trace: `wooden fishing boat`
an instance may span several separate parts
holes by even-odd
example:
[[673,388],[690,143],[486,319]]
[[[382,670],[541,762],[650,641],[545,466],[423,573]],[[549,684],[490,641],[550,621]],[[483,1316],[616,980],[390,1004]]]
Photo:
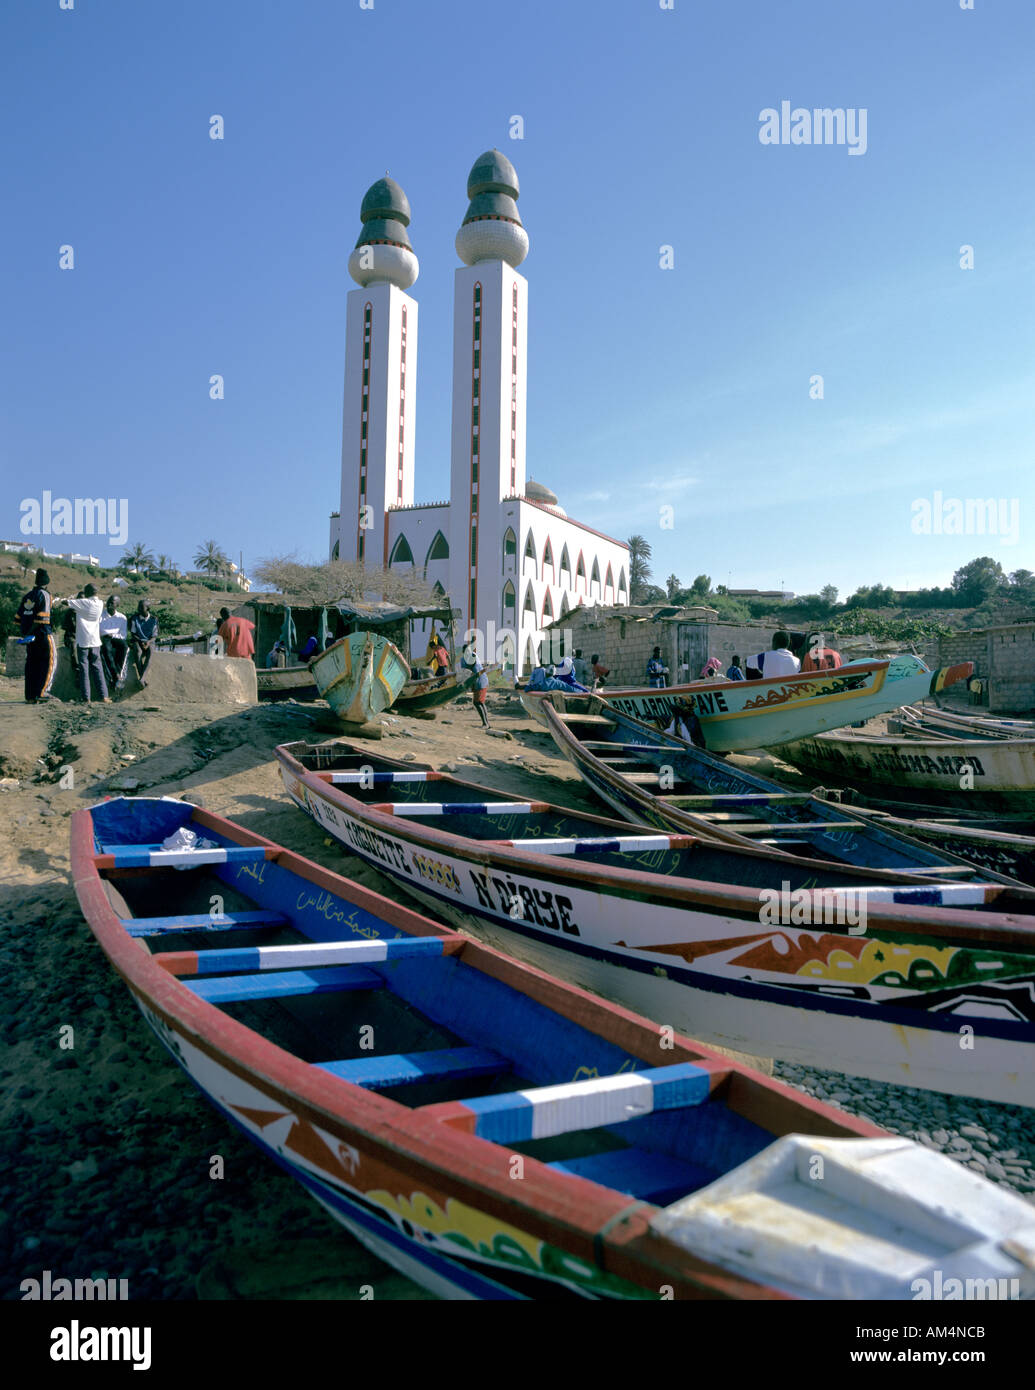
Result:
[[[1027,1105],[1035,1104],[1035,895],[1028,889],[974,881],[972,866],[961,867],[959,881],[895,881],[895,876],[683,836],[647,832],[540,802],[527,802],[435,772],[415,769],[343,744],[279,747],[277,755],[287,793],[327,834],[449,920],[582,986],[722,1047],[909,1085]],[[960,1027],[974,1030],[974,1049],[960,1050]]]
[[[1025,1296],[1035,1294],[1035,1211],[944,1157],[820,1104],[709,1049],[498,955],[207,811],[173,800],[119,798],[73,815],[71,857],[77,895],[89,926],[159,1041],[218,1109],[376,1255],[443,1297],[501,1299],[907,1299],[933,1273],[1018,1279]],[[829,1181],[814,1182],[817,1154]]]
[[287,666],[278,668],[256,668],[258,694],[260,699],[278,700],[291,698],[301,701],[311,701],[319,698],[320,693],[315,683],[312,670],[308,664]]
[[[807,852],[836,862],[926,872],[940,864],[971,863],[983,875],[1035,886],[1035,828],[1027,818],[945,819],[934,806],[908,805],[898,814],[860,804],[855,797],[844,803],[822,787],[810,793],[789,792],[785,787],[654,730],[587,696],[581,709],[608,721],[581,723],[573,701],[565,701],[566,713],[549,722],[558,747],[594,791],[628,820],[664,828],[709,834],[706,823],[758,844]],[[890,840],[872,832],[890,832]]]
[[[706,748],[717,753],[769,747],[811,734],[866,720],[933,694],[970,675],[974,667],[969,662],[932,672],[918,657],[903,654],[888,661],[857,661],[833,670],[752,681],[702,682],[664,689],[600,689],[595,693],[618,711],[663,728],[680,718],[695,716]],[[542,694],[522,691],[521,704],[532,717],[546,723],[540,711],[544,699],[565,700],[570,698],[553,691]]]
[[[771,850],[816,858],[869,871],[960,877],[967,858],[912,838],[903,822],[893,826],[809,793],[791,792],[773,782],[623,714],[594,695],[585,695],[577,702],[565,696],[563,714],[548,701],[541,709],[559,751],[572,764],[590,789],[629,821],[684,833],[695,833],[732,843],[753,843]],[[986,877],[972,865],[970,877]]]
[[344,723],[362,724],[370,721],[394,703],[410,676],[410,667],[394,643],[378,633],[354,632],[335,643],[311,661],[310,668],[320,694]]
[[394,707],[399,713],[406,714],[423,713],[449,703],[468,690],[475,673],[467,668],[459,673],[450,671],[442,676],[429,676],[408,680],[394,702]]
[[[1027,817],[954,817],[937,808],[911,806],[902,816],[851,802],[853,814],[871,819],[882,826],[931,846],[940,853],[958,856],[992,874],[1000,874],[1029,885],[1035,885],[1035,823]],[[817,796],[835,794],[821,788],[816,791]]]
[[841,730],[781,745],[779,758],[840,784],[859,785],[889,801],[922,799],[948,806],[973,809],[1025,810],[1035,808],[1035,739],[965,737],[956,739],[937,733],[924,736],[866,734],[853,730]]
[[906,707],[899,712],[898,719],[902,725],[902,729],[895,729],[889,723],[889,732],[920,733],[939,733],[955,738],[1035,738],[1035,722],[1021,719],[1004,719],[968,716],[936,707],[922,705]]

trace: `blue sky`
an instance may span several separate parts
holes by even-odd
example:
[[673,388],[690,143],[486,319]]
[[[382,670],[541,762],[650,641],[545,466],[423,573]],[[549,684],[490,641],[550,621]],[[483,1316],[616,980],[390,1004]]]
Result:
[[[0,22],[8,210],[0,230],[4,283],[0,373],[0,538],[18,538],[21,500],[42,495],[127,497],[133,540],[190,565],[196,544],[212,536],[247,568],[273,552],[325,558],[328,514],[338,501],[347,256],[358,234],[361,194],[387,168],[412,202],[411,237],[421,263],[416,500],[448,495],[453,238],[466,206],[466,173],[480,151],[497,144],[516,164],[530,249],[528,473],[554,488],[571,515],[622,539],[636,530],[653,544],[655,579],[704,573],[737,587],[852,590],[860,584],[940,585],[975,554],[1033,570],[1035,342],[1031,88],[1035,9],[1029,0],[870,0],[741,0],[735,4],[645,0],[375,0],[371,11],[354,0],[140,4],[139,0],[7,1]],[[867,147],[761,144],[758,114],[786,99],[794,106],[867,109]],[[1019,536],[913,534],[912,504],[941,496],[1017,499]],[[74,246],[75,270],[58,269],[59,246]],[[224,376],[225,400],[209,400],[209,376]],[[210,115],[225,118],[225,140],[209,140]],[[974,246],[974,269],[960,269],[960,246]],[[511,116],[524,118],[524,140],[509,139]],[[809,399],[813,375],[823,375],[823,400]],[[660,269],[660,247],[672,246],[673,269]]]

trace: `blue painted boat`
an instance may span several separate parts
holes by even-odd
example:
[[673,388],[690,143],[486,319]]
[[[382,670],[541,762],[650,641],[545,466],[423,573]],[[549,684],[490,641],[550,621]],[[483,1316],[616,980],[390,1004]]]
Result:
[[[1030,1207],[947,1159],[808,1098],[731,1060],[458,935],[211,813],[172,799],[116,799],[74,814],[70,856],[78,898],[91,929],[160,1042],[220,1111],[376,1255],[447,1298],[604,1300],[838,1298],[908,1299],[934,1273],[1017,1279],[1027,1295],[1035,1288],[1035,1215]],[[832,1181],[813,1181],[817,1153]]]

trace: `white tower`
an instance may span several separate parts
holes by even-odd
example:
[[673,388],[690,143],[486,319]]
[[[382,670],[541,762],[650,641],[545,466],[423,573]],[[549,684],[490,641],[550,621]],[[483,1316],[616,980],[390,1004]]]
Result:
[[340,515],[331,525],[331,558],[362,561],[377,567],[387,563],[387,508],[413,503],[417,314],[417,302],[404,292],[416,281],[419,267],[406,230],[410,220],[410,206],[401,186],[386,176],[368,189],[361,206],[362,230],[349,260],[349,272],[360,288],[349,291],[347,309]]
[[[485,631],[489,620],[501,623],[497,608],[502,559],[502,499],[522,495],[525,484],[525,434],[527,362],[527,280],[514,269],[525,259],[529,243],[515,203],[520,191],[516,173],[508,158],[494,149],[481,155],[471,170],[467,187],[470,204],[456,239],[456,250],[464,266],[455,272],[450,538],[450,589],[453,603],[464,613],[460,626]],[[479,574],[486,578],[479,599]]]

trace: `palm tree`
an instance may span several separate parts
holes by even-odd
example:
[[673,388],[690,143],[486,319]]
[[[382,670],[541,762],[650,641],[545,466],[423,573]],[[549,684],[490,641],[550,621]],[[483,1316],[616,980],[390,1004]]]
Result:
[[212,574],[221,574],[225,572],[229,564],[228,558],[214,540],[207,540],[199,547],[194,556],[194,562],[197,567]]
[[133,569],[146,573],[156,564],[152,553],[143,543],[138,543],[131,547],[128,547],[118,562],[118,568],[129,570]]
[[170,573],[174,567],[172,558],[168,555],[163,553],[158,555],[157,560],[157,566],[162,572]]
[[643,596],[648,586],[652,574],[648,562],[652,555],[652,547],[640,534],[628,538],[629,554],[629,592],[630,602],[635,603],[643,602]]

